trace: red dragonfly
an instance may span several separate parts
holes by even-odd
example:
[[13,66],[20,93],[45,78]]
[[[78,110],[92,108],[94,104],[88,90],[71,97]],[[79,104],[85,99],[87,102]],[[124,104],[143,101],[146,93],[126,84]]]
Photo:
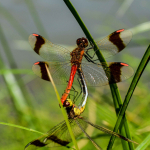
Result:
[[[83,73],[78,70],[78,74],[80,78],[80,80],[79,81],[82,86],[81,87],[81,91],[83,95],[83,102],[78,108],[75,104],[76,99],[77,100],[79,96],[78,93],[76,96],[75,92],[79,93],[78,92],[74,90],[73,101],[70,98],[71,94],[69,94],[69,99],[66,99],[65,104],[66,110],[68,115],[68,119],[71,127],[74,134],[75,138],[78,138],[83,132],[87,137],[93,144],[97,150],[102,150],[102,149],[88,134],[85,130],[86,129],[88,125],[90,125],[108,134],[114,135],[129,142],[137,143],[123,136],[108,129],[92,123],[85,118],[81,116],[81,115],[85,109],[85,105],[87,101],[88,92],[87,89],[86,83],[84,79]],[[57,125],[47,132],[46,135],[39,137],[39,138],[32,141],[25,146],[25,150],[35,150],[39,148],[47,146],[52,149],[54,149],[54,147],[64,146],[68,148],[71,148],[67,146],[72,140],[65,121],[63,121]],[[46,72],[50,71],[48,69],[48,67],[46,63],[45,63]],[[49,75],[48,73],[46,74]]]
[[[48,61],[52,61],[50,62],[38,62],[33,65],[33,72],[40,77],[45,80],[46,80],[50,81],[45,69],[45,63],[46,63],[51,73],[55,83],[58,84],[66,83],[69,77],[69,79],[67,87],[61,99],[62,104],[64,104],[64,102],[68,96],[69,93],[73,83],[76,72],[78,69],[82,70],[86,81],[87,85],[98,86],[100,86],[108,84],[120,82],[132,76],[133,72],[132,68],[127,64],[126,63],[118,62],[111,62],[107,63],[109,67],[103,69],[103,64],[105,67],[105,63],[98,64],[96,60],[93,60],[89,52],[92,51],[93,47],[86,48],[88,45],[88,40],[85,38],[81,38],[77,39],[76,44],[77,42],[77,48],[76,48],[72,51],[52,43],[38,34],[33,34],[29,36],[29,42],[34,51],[42,57]],[[105,58],[109,57],[123,50],[130,41],[132,37],[132,33],[131,32],[127,30],[122,29],[114,32],[109,35],[103,39],[97,42],[98,46]],[[107,76],[104,70],[105,69],[107,73]]]
[[[69,103],[69,106],[65,108],[67,112],[70,125],[74,134],[75,138],[78,138],[83,132],[87,137],[93,144],[97,150],[102,150],[102,149],[88,134],[85,130],[86,129],[88,125],[90,125],[99,130],[111,135],[113,134],[113,135],[129,142],[137,143],[123,136],[108,129],[98,125],[96,125],[89,121],[80,114],[84,111],[82,111],[70,100],[72,99],[68,99],[67,98],[66,103]],[[71,147],[67,146],[72,140],[65,121],[62,121],[47,132],[46,135],[39,137],[39,138],[32,141],[25,146],[25,150],[35,150],[39,148],[47,146],[51,149],[54,149],[54,147],[64,146],[68,148],[70,148]],[[85,106],[83,109],[84,110]]]

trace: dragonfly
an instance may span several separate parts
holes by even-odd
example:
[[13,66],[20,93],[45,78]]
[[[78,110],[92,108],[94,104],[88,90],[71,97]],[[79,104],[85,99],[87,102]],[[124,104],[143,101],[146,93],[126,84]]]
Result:
[[[121,62],[107,62],[108,67],[104,67],[107,63],[97,63],[97,60],[93,60],[91,54],[90,56],[90,51],[92,51],[94,47],[88,47],[88,40],[83,37],[76,40],[77,47],[72,51],[58,45],[54,44],[41,36],[37,34],[31,34],[29,37],[29,42],[34,51],[39,55],[46,60],[51,62],[38,62],[34,63],[32,69],[35,74],[41,78],[45,80],[50,81],[50,80],[45,70],[45,63],[46,63],[52,76],[55,83],[58,84],[66,84],[66,80],[68,83],[66,89],[61,98],[61,101],[63,105],[68,96],[72,86],[77,69],[83,71],[84,77],[88,86],[100,86],[120,82],[127,79],[133,75],[133,70],[128,64]],[[102,53],[105,58],[109,57],[123,50],[130,41],[132,37],[132,33],[128,30],[121,29],[112,33],[101,40],[97,42],[97,44]]]
[[[102,149],[88,134],[85,130],[89,124],[97,129],[102,131],[108,134],[114,135],[129,142],[137,143],[123,136],[108,129],[98,125],[96,125],[86,119],[85,117],[81,116],[85,109],[85,105],[87,101],[88,93],[86,82],[84,78],[84,77],[83,73],[78,71],[78,73],[80,80],[78,80],[81,85],[81,91],[83,95],[83,102],[78,106],[77,107],[75,103],[79,97],[77,91],[77,95],[75,95],[75,90],[72,85],[72,87],[74,92],[73,102],[70,97],[71,95],[69,92],[69,98],[66,99],[65,104],[66,111],[68,115],[68,119],[75,138],[78,138],[83,132],[87,137],[93,144],[97,150],[102,150]],[[67,146],[72,140],[65,121],[62,121],[51,129],[43,136],[39,137],[39,138],[32,141],[25,146],[25,150],[35,150],[42,147],[48,146],[48,147],[53,149],[55,147],[64,146],[68,148],[71,148]],[[48,66],[45,65],[46,70],[48,73]]]
[[[65,104],[69,103],[68,107],[65,107],[68,115],[68,119],[75,138],[78,138],[83,132],[89,140],[90,140],[97,150],[102,150],[102,149],[88,134],[85,130],[86,129],[88,125],[90,125],[95,128],[108,134],[113,135],[129,142],[134,142],[132,143],[139,144],[123,136],[108,129],[98,125],[91,123],[93,122],[88,121],[88,119],[80,115],[84,112],[85,107],[83,107],[81,108],[76,106],[70,98],[67,98],[65,102],[67,103]],[[25,146],[25,150],[35,150],[42,147],[49,147],[50,149],[54,149],[54,147],[56,147],[63,146],[67,148],[71,148],[68,146],[67,146],[72,140],[66,124],[65,120],[55,126],[51,129],[44,135],[32,141]],[[82,90],[84,89],[86,93],[86,88],[85,86]],[[86,95],[85,98],[86,100]]]

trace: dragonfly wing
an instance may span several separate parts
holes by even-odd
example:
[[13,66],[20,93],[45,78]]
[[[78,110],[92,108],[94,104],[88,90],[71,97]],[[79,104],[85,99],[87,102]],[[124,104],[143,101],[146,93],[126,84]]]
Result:
[[46,39],[41,36],[37,34],[31,34],[29,37],[29,42],[33,50],[39,55],[43,58],[48,61],[56,61],[61,62],[70,60],[70,51],[65,48],[62,47],[58,45],[52,43]]
[[[47,134],[31,142],[26,145],[25,150],[36,150],[38,148],[46,146],[50,147],[65,146],[71,142],[72,140],[70,136],[70,134],[65,121],[62,122],[47,132]],[[69,122],[75,137],[76,138],[80,135],[82,134],[82,130],[79,128],[74,119],[69,119]],[[85,129],[87,127],[87,123],[82,121],[81,127]]]
[[43,136],[42,136],[37,139],[32,141],[25,146],[25,150],[35,150],[41,147],[47,146],[48,145],[50,147],[65,146],[71,141],[67,141],[60,139],[62,138],[55,136],[58,135],[59,131],[61,134],[61,130],[60,130],[61,128],[63,132],[66,128],[67,130],[67,127],[65,121],[64,121],[60,123],[50,130]]
[[[32,68],[33,71],[36,75],[45,80],[50,81],[48,73],[49,70],[55,83],[56,84],[67,84],[67,82],[69,79],[71,68],[71,67],[70,63],[62,63],[44,62],[41,61],[39,62],[34,63],[33,67]],[[48,67],[48,71],[47,69]]]
[[[118,30],[112,33],[101,40],[97,42],[96,43],[104,57],[107,58],[123,50],[127,45],[130,41],[132,37],[132,32],[128,30],[127,30],[122,29]],[[88,53],[92,56],[93,53],[94,55],[94,51],[89,50]],[[93,59],[97,59],[96,55]]]
[[[75,120],[78,125],[82,131],[93,144],[97,150],[102,150],[102,148],[89,136],[84,129],[84,127],[83,129],[81,125],[82,125],[83,122],[85,124],[84,118],[83,120],[81,119],[76,119],[78,120]],[[82,123],[81,121],[82,120]]]
[[122,139],[129,142],[134,142],[132,143],[139,144],[137,143],[136,142],[129,139],[121,135],[106,128],[92,123],[89,121],[85,119],[84,120],[84,121],[95,128],[96,128],[101,131],[108,134],[113,135]]
[[[109,67],[105,68],[106,72],[106,74],[103,68],[103,67],[105,64],[106,63],[98,64],[93,64],[89,62],[90,63],[82,63],[82,68],[83,72],[87,85],[94,86],[101,86],[114,83],[117,83],[127,79],[132,76],[134,72],[133,70],[128,64],[119,62],[111,62],[107,63]],[[106,75],[107,72],[107,77]],[[109,76],[109,80],[108,78]]]

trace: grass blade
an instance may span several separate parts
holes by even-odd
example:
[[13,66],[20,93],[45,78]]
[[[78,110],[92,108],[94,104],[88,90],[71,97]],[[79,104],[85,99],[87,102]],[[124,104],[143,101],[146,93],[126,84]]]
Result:
[[[118,88],[118,87],[113,84],[114,85],[110,85],[110,89],[112,90],[112,96],[114,101],[115,109],[117,115],[118,117],[119,113],[121,107],[123,103],[122,103],[120,94]],[[122,122],[124,123],[124,126],[120,126],[119,130],[120,130],[121,135],[125,136],[126,137],[127,137],[132,140],[132,138],[129,131],[129,127],[127,121],[127,119],[126,116]],[[121,139],[123,149],[125,150],[129,149],[134,150],[134,146],[133,143],[122,140]],[[115,88],[116,90],[113,89]]]
[[[4,74],[2,75],[5,82],[7,86],[7,88],[9,92],[11,97],[12,97],[12,101],[14,108],[18,115],[18,120],[25,120],[29,123],[31,127],[34,127],[32,120],[31,110],[30,112],[29,110],[27,114],[28,107],[28,103],[27,100],[30,101],[29,96],[26,90],[20,86],[20,84],[24,85],[23,80],[22,82],[21,78],[19,74],[16,76],[10,72],[6,74]],[[2,29],[1,30],[1,25],[0,28],[0,34],[1,34],[0,38],[2,46],[7,57],[11,68],[18,68],[15,66],[17,66],[13,58],[9,47]],[[1,70],[5,69],[9,69],[8,65],[7,67],[5,62],[4,64],[4,61],[1,55],[0,56],[0,66]],[[21,83],[18,82],[18,78],[19,78]]]
[[10,123],[0,122],[1,125],[11,126],[17,128],[29,131],[41,134],[41,135],[45,135],[45,134],[36,130],[27,128],[25,127],[13,124]]
[[[130,86],[126,96],[120,112],[119,113],[119,114],[115,127],[113,131],[116,132],[117,132],[121,123],[122,119],[126,118],[125,117],[125,112],[132,96],[137,84],[138,84],[138,82],[146,66],[149,61],[150,55],[150,45],[149,45],[142,59],[136,72]],[[111,138],[109,142],[108,149],[111,149],[113,145],[115,138],[114,136],[111,136]]]
[[49,70],[47,66],[46,65],[47,72],[50,80],[52,84],[56,94],[59,104],[61,108],[62,113],[66,122],[70,135],[73,141],[74,145],[76,149],[77,150],[79,150],[77,143],[71,128],[70,124],[68,120],[68,117],[64,108],[63,107],[63,106],[61,102],[60,97],[55,85]]
[[143,141],[135,150],[145,150],[150,144],[150,133]]
[[[91,43],[94,47],[95,52],[97,56],[100,61],[101,62],[105,62],[106,64],[105,66],[104,64],[104,68],[107,67],[107,64],[106,61],[99,50],[99,49],[95,42],[93,38],[86,27],[79,15],[69,0],[64,0],[65,3],[75,18],[79,24],[86,36]],[[112,84],[114,85],[110,85],[110,90],[111,88],[112,95],[116,95],[116,97],[113,97],[113,100],[115,104],[117,100],[117,102],[119,107],[121,106],[122,102],[119,91],[116,84]],[[132,146],[131,145],[131,150],[133,150],[133,145],[134,144],[130,143]],[[127,129],[128,131],[125,132],[128,132],[129,133],[129,130],[129,128],[126,128],[126,125],[125,128],[126,131]],[[121,141],[125,144],[126,144],[125,141]],[[131,135],[130,137],[126,137],[130,139],[131,139]],[[127,136],[123,134],[121,134],[124,136]],[[127,147],[126,150],[128,150]],[[126,122],[127,124],[127,119]],[[130,134],[126,134],[129,135],[130,135]],[[116,107],[115,109],[117,109]],[[121,103],[118,103],[119,102]]]

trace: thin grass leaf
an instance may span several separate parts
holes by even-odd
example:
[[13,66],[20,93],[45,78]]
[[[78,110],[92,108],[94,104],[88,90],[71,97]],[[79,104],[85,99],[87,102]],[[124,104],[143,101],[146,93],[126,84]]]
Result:
[[[15,68],[16,70],[17,66],[16,61],[14,60],[12,52],[6,39],[5,34],[4,34],[2,29],[0,24],[0,36],[1,34],[0,38],[2,46],[3,46],[4,52],[6,56],[9,63],[10,68],[13,69]],[[19,88],[20,88],[20,91],[22,95],[23,98],[24,96],[24,101],[26,101],[26,104],[30,106],[31,108],[32,106],[31,102],[32,100],[32,99],[25,87],[26,86],[22,86],[20,85],[25,85],[25,83],[23,81],[21,76],[19,75],[21,74],[15,74],[17,75],[13,75],[16,83]],[[5,69],[5,68],[6,67],[2,68]],[[18,80],[19,78],[19,82]],[[33,111],[32,113],[34,113]]]
[[[146,68],[148,61],[149,63],[150,53],[150,45],[149,45],[142,59],[136,72],[130,86],[126,96],[120,112],[119,111],[119,115],[115,126],[113,131],[116,132],[117,132],[121,123],[122,119],[124,119],[125,115],[125,112],[132,96],[135,89],[142,74],[145,69],[145,66]],[[107,149],[111,149],[113,145],[115,138],[114,136],[111,136],[108,147],[107,148]]]
[[[112,95],[114,102],[115,106],[115,110],[118,117],[119,114],[119,112],[121,105],[122,107],[122,102],[119,97],[120,97],[120,93],[119,92],[118,87],[114,85],[110,85],[110,86],[111,88],[110,88],[112,91]],[[119,130],[120,130],[121,135],[125,135],[123,136],[130,138],[128,139],[132,139],[130,134],[128,125],[126,117],[125,116],[124,122],[123,120],[124,126],[120,126]],[[134,147],[133,143],[122,140],[121,139],[123,149],[125,150],[129,149],[133,150],[134,148]],[[116,89],[114,92],[114,88]],[[112,88],[111,86],[115,86],[113,87]],[[115,91],[117,91],[118,89],[118,92]],[[117,95],[119,96],[116,96]]]
[[[30,126],[34,128],[34,124],[32,122],[32,117],[30,116],[33,116],[28,113],[31,112],[26,110],[28,110],[28,106],[25,99],[24,100],[24,96],[23,96],[19,86],[18,86],[17,82],[12,73],[7,73],[9,74],[2,75],[4,80],[6,84],[11,97],[12,97],[14,106],[14,109],[17,113],[19,118],[20,114],[22,118],[19,119],[27,120],[25,121],[29,122]],[[1,61],[0,62],[0,68],[4,68],[5,66],[2,61]],[[1,60],[3,59],[0,58],[0,60]]]
[[129,29],[131,30],[133,34],[137,34],[145,32],[150,30],[150,21],[137,25],[136,27]]
[[13,124],[10,123],[0,122],[1,125],[4,125],[13,127],[25,130],[33,132],[38,133],[42,135],[45,135],[45,133],[40,132],[36,130],[27,128],[25,127]]
[[[27,100],[31,101],[30,100],[28,94],[25,90],[24,88],[23,90],[19,83],[17,79],[19,79],[15,75],[10,72],[6,74],[4,74],[2,75],[5,82],[7,86],[7,88],[9,92],[13,102],[12,102],[14,106],[14,110],[18,113],[18,120],[21,119],[21,120],[23,119],[29,122],[30,126],[34,128],[35,128],[33,123],[31,115],[32,116],[30,111],[27,112],[28,108],[28,105]],[[15,63],[14,59],[9,55],[12,55],[5,37],[2,31],[1,26],[0,27],[0,35],[1,33],[0,39],[5,53],[12,68],[18,66]],[[5,69],[10,69],[7,65],[6,67],[6,63],[4,63],[4,61],[1,55],[0,56],[0,67],[2,70]],[[20,82],[22,81],[22,85],[23,83],[23,82],[20,76]],[[23,117],[21,118],[19,118],[19,117]]]
[[[107,67],[107,66],[106,60],[105,60],[100,51],[93,38],[86,27],[82,20],[77,12],[74,7],[69,0],[64,0],[65,3],[75,18],[79,24],[86,36],[90,42],[94,47],[95,52],[100,62],[105,62],[106,64],[106,65],[103,66],[104,68]],[[120,102],[122,103],[122,102],[119,91],[116,84],[112,84],[114,85],[110,85],[110,90],[111,88],[112,95],[116,95],[116,97],[113,97],[113,100],[115,104],[117,102],[115,101]],[[131,149],[131,150],[135,149],[133,148],[133,144],[131,143],[130,142],[131,146],[130,145]],[[129,128],[126,128],[126,125],[125,128],[126,131],[127,129],[128,131],[125,132],[128,132],[129,133],[129,130]],[[118,103],[119,107],[122,106],[120,105],[122,104]],[[131,136],[127,137],[127,138],[131,139]],[[125,141],[121,141],[125,144],[126,144]],[[126,147],[126,150],[130,149],[129,148],[127,149]],[[123,136],[127,136],[125,135],[123,134]],[[130,135],[130,134],[126,134],[129,135]],[[115,109],[117,109],[116,107]],[[127,124],[127,121],[126,122]]]
[[46,69],[50,80],[52,84],[56,94],[59,104],[61,108],[62,113],[66,122],[69,132],[73,142],[76,149],[77,150],[79,150],[77,143],[71,128],[70,124],[68,120],[68,117],[64,108],[61,102],[59,94],[53,80],[49,70],[47,66],[46,65]]
[[8,73],[17,74],[32,74],[33,76],[33,71],[32,71],[28,69],[1,69],[0,71],[0,75],[5,74],[10,74]]
[[124,0],[116,13],[117,17],[122,18],[120,17],[124,17],[123,16],[127,11],[129,7],[130,7],[134,0]]
[[145,150],[150,144],[150,133],[143,141],[135,150]]

